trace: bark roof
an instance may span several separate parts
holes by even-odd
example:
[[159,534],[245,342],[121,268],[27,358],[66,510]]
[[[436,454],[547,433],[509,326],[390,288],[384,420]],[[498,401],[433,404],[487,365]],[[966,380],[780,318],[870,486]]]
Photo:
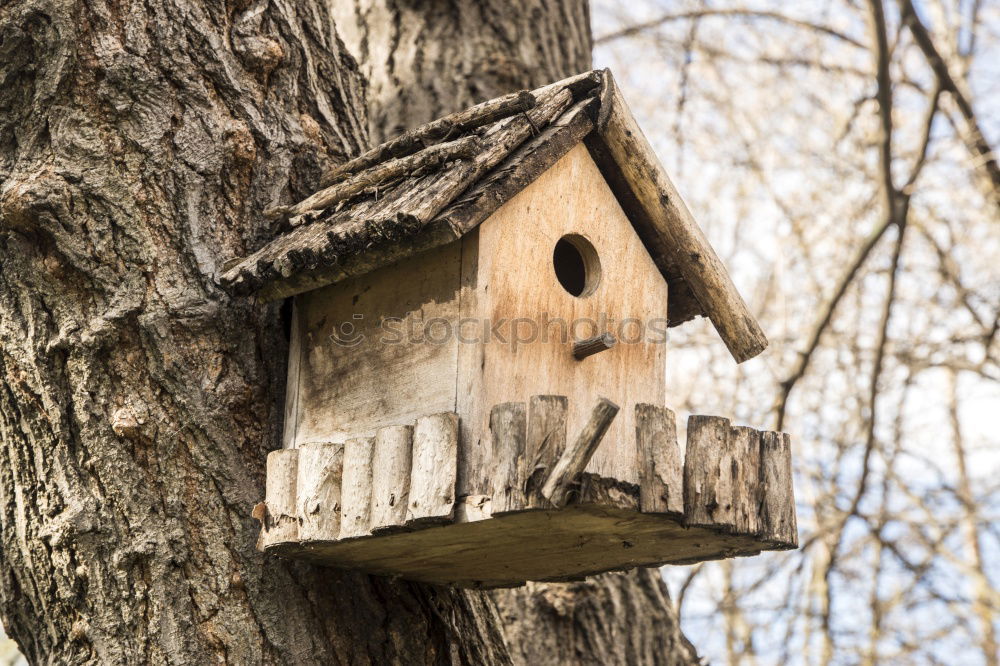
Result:
[[[282,298],[330,284],[462,237],[523,189],[580,141],[585,141],[668,283],[671,326],[708,313],[739,362],[757,354],[767,344],[721,265],[661,169],[621,99],[609,71],[590,71],[529,92],[523,91],[489,101],[404,133],[324,175],[319,191],[300,202],[264,211],[281,231],[271,242],[229,266],[220,277],[222,285],[233,294],[259,293],[265,299]],[[647,154],[633,160],[630,147],[607,147],[602,133],[611,116],[618,116],[618,138],[639,143],[638,150]],[[730,316],[759,337],[738,353],[730,342],[747,331],[725,331]],[[694,252],[679,238],[657,220],[665,215],[679,221],[694,244]],[[717,271],[721,271],[723,299],[715,298]]]

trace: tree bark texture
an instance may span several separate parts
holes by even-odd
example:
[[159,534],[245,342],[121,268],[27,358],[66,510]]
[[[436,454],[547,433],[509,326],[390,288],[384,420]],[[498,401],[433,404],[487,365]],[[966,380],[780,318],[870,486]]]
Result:
[[337,0],[333,8],[339,31],[350,51],[354,53],[369,84],[369,131],[376,144],[398,133],[452,112],[518,89],[532,89],[590,69],[592,42],[588,0],[437,0],[425,3],[415,0]]
[[676,613],[657,569],[641,569],[625,574],[606,574],[575,583],[529,583],[523,588],[494,592],[504,624],[504,630],[514,663],[535,666],[561,666],[567,664],[659,664],[677,666],[701,663],[694,648],[681,632]]
[[[272,203],[298,200],[315,188],[322,171],[369,147],[364,77],[338,37],[330,6],[322,0],[197,3],[184,0],[142,0],[136,3],[17,0],[0,10],[0,402],[0,619],[32,663],[145,664],[507,663],[528,660],[557,634],[560,652],[587,661],[675,662],[676,625],[654,573],[594,579],[582,597],[556,585],[494,595],[432,588],[263,557],[254,550],[259,528],[250,511],[263,495],[265,453],[278,445],[287,339],[282,308],[226,296],[214,282],[224,263],[263,244],[272,232],[262,213]],[[422,64],[410,94],[440,73],[421,120],[509,88],[534,85],[589,66],[589,33],[575,37],[539,3],[529,33],[516,7],[495,3],[495,16],[475,50],[497,54],[507,45],[538,39],[538,25],[561,26],[544,47],[517,57],[533,74],[519,78],[481,59],[459,67],[461,51]],[[442,53],[463,38],[447,15],[423,13],[422,53]],[[553,51],[556,37],[575,40],[578,62],[532,60]],[[553,596],[572,600],[574,613],[551,612]],[[395,116],[378,127],[412,121]]]

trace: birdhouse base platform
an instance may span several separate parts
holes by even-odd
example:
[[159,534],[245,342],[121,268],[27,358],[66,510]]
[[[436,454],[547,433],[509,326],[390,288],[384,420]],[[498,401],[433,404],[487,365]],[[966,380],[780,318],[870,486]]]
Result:
[[689,564],[708,560],[757,555],[762,551],[795,548],[794,543],[763,539],[760,535],[733,533],[717,527],[687,527],[682,515],[644,514],[638,510],[638,487],[626,488],[602,478],[584,480],[599,495],[615,495],[614,505],[585,499],[558,510],[531,510],[468,522],[459,522],[417,530],[340,540],[276,544],[267,550],[278,555],[432,584],[481,589],[519,586],[525,581],[569,581],[604,572],[667,564]]
[[[259,548],[271,554],[433,584],[472,588],[512,587],[527,581],[568,581],[603,572],[666,564],[685,564],[797,548],[788,435],[731,426],[726,418],[692,415],[688,425],[687,452],[682,466],[670,409],[648,405],[636,405],[636,448],[644,469],[640,484],[630,484],[562,466],[600,415],[601,404],[577,441],[563,447],[560,456],[529,454],[533,422],[552,422],[551,414],[534,413],[559,404],[556,396],[541,396],[530,403],[536,410],[529,413],[522,402],[497,405],[490,420],[493,440],[492,493],[453,498],[458,431],[456,414],[439,414],[345,443],[317,443],[269,454],[267,499],[254,510],[263,527]],[[510,464],[505,464],[502,451],[510,452]]]

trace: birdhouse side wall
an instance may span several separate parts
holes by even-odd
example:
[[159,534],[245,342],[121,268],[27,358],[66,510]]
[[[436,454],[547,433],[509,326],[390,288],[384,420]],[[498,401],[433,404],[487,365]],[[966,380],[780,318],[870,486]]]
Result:
[[450,332],[459,315],[461,243],[454,242],[369,273],[295,297],[287,389],[284,446],[289,449],[311,441],[342,442],[351,437],[370,436],[381,426],[412,424],[419,416],[455,411],[458,341]]

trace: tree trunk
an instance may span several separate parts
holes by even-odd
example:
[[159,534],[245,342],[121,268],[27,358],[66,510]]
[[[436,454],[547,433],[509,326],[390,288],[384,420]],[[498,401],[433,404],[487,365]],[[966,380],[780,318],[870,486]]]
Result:
[[[576,586],[536,586],[495,596],[434,588],[265,558],[254,550],[258,529],[249,512],[262,495],[265,453],[278,444],[287,338],[282,308],[225,296],[214,283],[223,263],[261,245],[270,234],[260,212],[271,203],[293,201],[313,188],[321,170],[369,144],[362,77],[335,32],[325,1],[194,3],[184,0],[145,0],[130,4],[60,0],[16,0],[0,13],[0,455],[0,619],[32,663],[328,664],[333,663],[500,663],[564,659],[588,662],[685,662],[688,654],[655,573],[606,577]],[[587,67],[586,57],[567,63],[557,41],[567,37],[578,52],[589,52],[589,32],[549,31],[545,48],[518,54],[531,79],[469,54],[471,69],[456,67],[462,51],[422,65],[409,90],[434,89],[421,120],[511,87],[531,86]],[[490,13],[459,1],[463,24],[427,9],[408,44],[452,43],[477,15],[489,26],[473,50],[496,55],[562,22],[538,4],[530,23],[504,2]],[[375,104],[392,125],[418,120]]]
[[426,2],[410,0],[335,0],[333,10],[337,26],[346,45],[355,56],[369,85],[369,131],[375,145],[405,130],[452,112],[515,90],[535,88],[590,69],[592,43],[588,0],[457,0]]

